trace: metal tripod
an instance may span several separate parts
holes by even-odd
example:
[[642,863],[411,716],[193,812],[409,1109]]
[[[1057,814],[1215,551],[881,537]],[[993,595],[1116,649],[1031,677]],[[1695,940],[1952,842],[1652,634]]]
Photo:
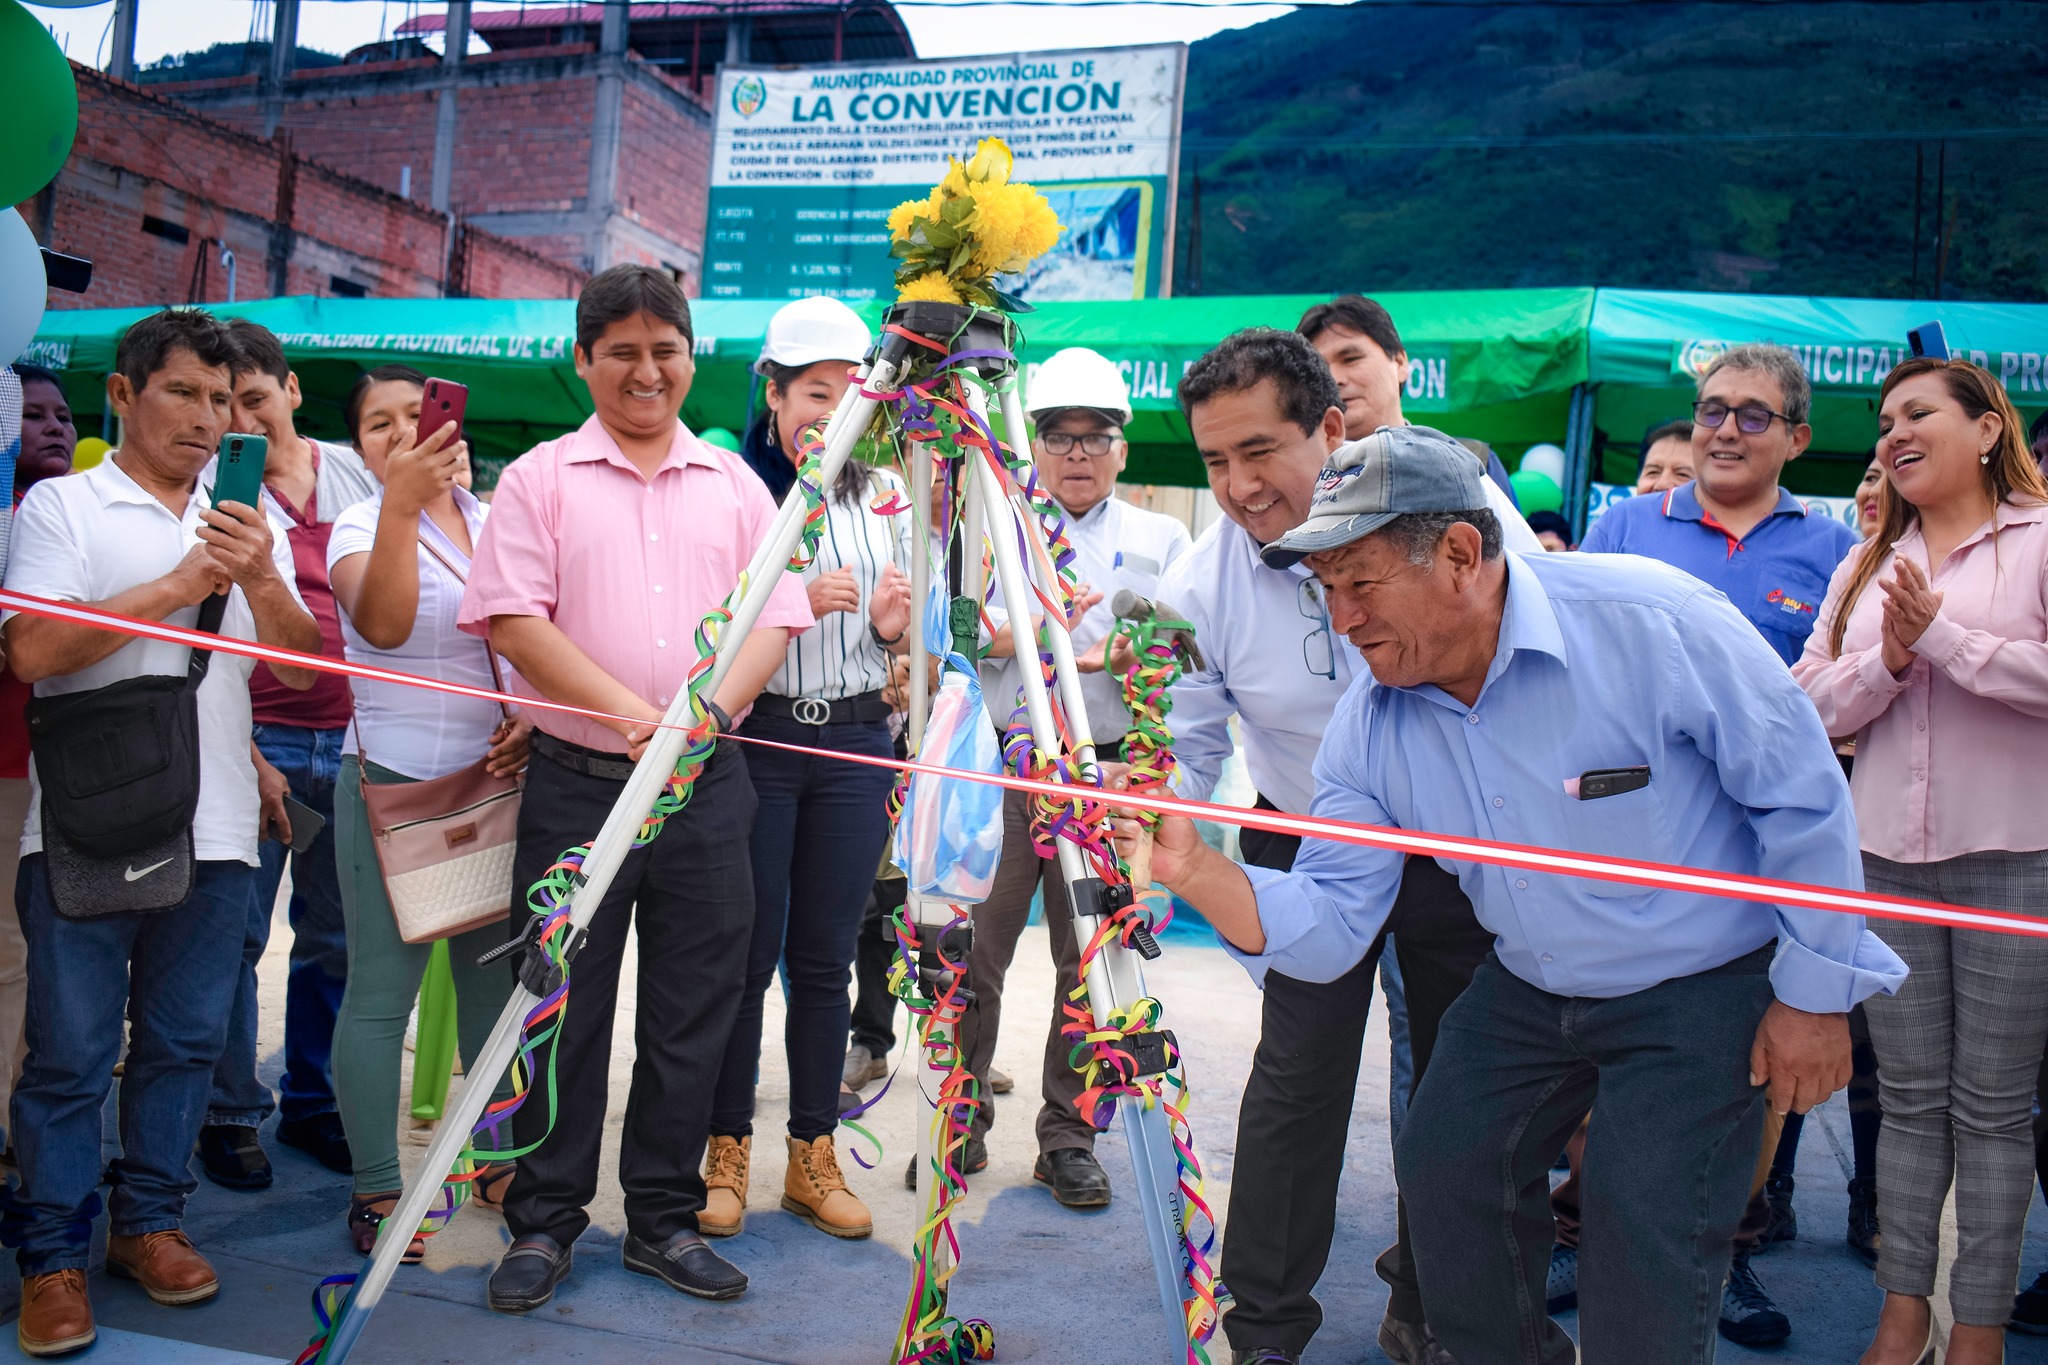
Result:
[[[1062,745],[1053,707],[1057,699],[1081,782],[1099,787],[1100,777],[1071,637],[1062,613],[1042,610],[1043,600],[1060,601],[1057,577],[1044,529],[1022,490],[994,451],[981,451],[964,473],[966,507],[984,522],[998,584],[1009,613],[1033,744],[1041,753],[1057,753]],[[1136,1175],[1136,1187],[1161,1302],[1167,1360],[1184,1365],[1188,1351],[1183,1207],[1175,1148],[1164,1109],[1125,1096],[1116,1100]],[[1139,954],[1111,935],[1086,969],[1084,980],[1093,1017],[1105,1022],[1146,996]],[[979,386],[966,387],[966,404],[983,426],[1027,462],[1029,446],[1014,357],[1000,356],[972,362],[995,389],[1000,409],[992,416]],[[1078,939],[1089,943],[1109,909],[1103,882],[1091,873],[1077,844],[1061,837],[1055,847]],[[1055,692],[1048,690],[1031,644],[1042,625],[1053,663]],[[920,1127],[920,1197],[929,1176],[930,1122]],[[920,661],[926,642],[919,638],[914,645],[912,681],[923,678]],[[979,566],[979,545],[970,540],[970,559]],[[928,473],[916,470],[919,486],[928,486]]]

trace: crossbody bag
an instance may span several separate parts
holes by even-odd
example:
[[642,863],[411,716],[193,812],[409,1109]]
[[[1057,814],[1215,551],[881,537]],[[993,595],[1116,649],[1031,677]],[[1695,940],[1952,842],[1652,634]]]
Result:
[[[407,943],[431,942],[501,921],[510,913],[513,894],[513,869],[522,778],[491,774],[487,755],[454,773],[424,781],[374,784],[366,779],[370,757],[358,726],[360,792],[367,809],[373,842],[400,938]],[[466,576],[422,536],[418,543],[458,581],[466,584]],[[504,684],[495,652],[486,640],[484,645],[496,690],[503,694]],[[500,702],[500,710],[509,721],[511,712]]]

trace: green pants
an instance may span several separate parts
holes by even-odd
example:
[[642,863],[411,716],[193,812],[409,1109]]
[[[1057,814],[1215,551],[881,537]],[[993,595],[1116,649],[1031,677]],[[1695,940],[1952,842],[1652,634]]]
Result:
[[[335,794],[336,850],[347,933],[348,979],[334,1034],[332,1063],[337,1101],[353,1157],[355,1191],[361,1195],[395,1191],[402,1185],[397,1146],[404,1033],[431,954],[431,943],[407,944],[400,939],[375,852],[366,806],[358,789],[358,757],[344,757]],[[463,1058],[478,1056],[512,992],[513,981],[506,967],[478,968],[476,958],[509,937],[509,926],[496,923],[447,940],[457,995],[457,1034]],[[413,781],[371,762],[366,771],[374,784]],[[510,1074],[497,1078],[496,1099],[511,1095]]]

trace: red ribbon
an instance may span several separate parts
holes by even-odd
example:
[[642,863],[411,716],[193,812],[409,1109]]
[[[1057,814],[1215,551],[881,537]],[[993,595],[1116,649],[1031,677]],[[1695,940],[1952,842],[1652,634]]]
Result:
[[[1117,792],[1117,806],[1385,850],[1573,876],[1692,894],[2047,938],[2048,920],[1945,904],[1702,869],[1470,837],[1412,831],[1325,818],[1191,801],[1152,793]],[[633,726],[650,724],[639,718],[495,691],[198,631],[8,590],[0,590],[0,608],[184,646],[210,649],[277,664],[397,684]],[[737,734],[730,737],[752,745],[873,766],[969,780],[1064,801],[1075,799],[1074,786],[949,768],[941,765],[817,749]],[[687,725],[658,722],[661,728],[688,730]]]

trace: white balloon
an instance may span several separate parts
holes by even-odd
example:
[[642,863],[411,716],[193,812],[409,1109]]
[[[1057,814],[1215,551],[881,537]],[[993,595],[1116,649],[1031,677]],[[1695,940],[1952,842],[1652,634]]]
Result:
[[1561,447],[1548,443],[1540,443],[1527,448],[1518,467],[1519,471],[1539,472],[1547,475],[1562,487],[1564,483],[1566,455]]
[[0,364],[10,364],[27,349],[38,329],[46,306],[47,280],[38,242],[17,210],[0,211]]

